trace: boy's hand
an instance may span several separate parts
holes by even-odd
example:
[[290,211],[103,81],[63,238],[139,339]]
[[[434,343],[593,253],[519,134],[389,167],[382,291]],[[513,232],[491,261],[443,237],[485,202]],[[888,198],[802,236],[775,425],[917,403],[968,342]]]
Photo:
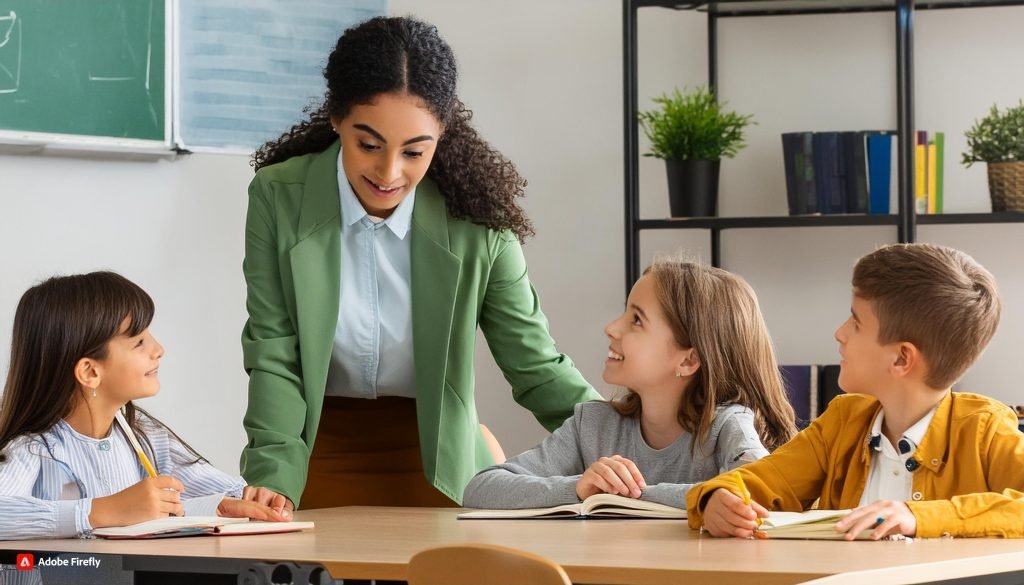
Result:
[[159,476],[152,478],[147,478],[132,486],[112,495],[93,499],[89,520],[93,528],[116,526],[124,526],[173,515],[184,515],[184,510],[180,503],[180,495],[184,490],[183,484],[172,476]]
[[602,457],[591,465],[577,482],[576,493],[580,500],[584,500],[588,497],[600,493],[608,493],[621,495],[627,497],[640,498],[642,489],[646,488],[646,483],[636,465],[630,460],[618,455],[610,457]]
[[225,497],[220,503],[217,510],[218,516],[240,518],[249,518],[255,520],[277,522],[291,521],[291,512],[287,510],[280,512],[270,507],[255,501],[232,498]]
[[290,514],[294,509],[293,503],[285,496],[265,487],[247,486],[243,490],[242,499],[256,502],[269,507],[280,513],[288,512]]
[[836,531],[845,532],[845,540],[852,540],[864,530],[874,528],[870,536],[872,540],[877,540],[893,534],[901,534],[907,536],[916,536],[916,519],[906,503],[900,501],[878,500],[871,504],[856,509],[836,523]]
[[744,504],[743,499],[735,495],[726,489],[720,488],[712,492],[703,512],[704,524],[704,530],[716,537],[729,537],[752,538],[758,525],[757,518],[764,518],[768,516],[768,511],[758,503],[753,501],[748,505]]

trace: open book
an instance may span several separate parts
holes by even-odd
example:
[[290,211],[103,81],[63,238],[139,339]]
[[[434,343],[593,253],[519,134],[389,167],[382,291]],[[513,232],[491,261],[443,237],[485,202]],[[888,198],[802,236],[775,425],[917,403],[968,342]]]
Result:
[[498,519],[535,518],[539,519],[556,518],[657,518],[686,519],[686,510],[665,505],[611,494],[596,494],[579,503],[561,505],[548,508],[507,510],[478,510],[459,514],[458,519]]
[[314,528],[314,522],[273,522],[251,521],[247,518],[230,518],[214,516],[185,516],[158,519],[123,527],[96,528],[92,535],[110,539],[143,539],[203,535],[232,535],[261,534],[302,531]]
[[[835,531],[835,525],[837,521],[851,512],[851,510],[809,510],[804,512],[770,512],[768,518],[764,519],[760,528],[770,539],[813,539],[840,540],[845,537],[845,533]],[[858,540],[869,539],[873,528],[862,531],[857,537]]]

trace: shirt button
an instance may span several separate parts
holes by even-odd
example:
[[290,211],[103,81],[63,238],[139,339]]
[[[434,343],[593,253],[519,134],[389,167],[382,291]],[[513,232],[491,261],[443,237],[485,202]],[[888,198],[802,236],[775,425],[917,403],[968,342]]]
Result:
[[920,492],[913,492],[912,497],[913,501],[919,501],[923,499],[923,494]]
[[931,461],[931,463],[933,466],[937,466],[939,464],[939,460],[937,458],[933,458]]
[[107,441],[101,441],[98,445],[98,449],[101,451],[110,451],[111,447],[109,442]]

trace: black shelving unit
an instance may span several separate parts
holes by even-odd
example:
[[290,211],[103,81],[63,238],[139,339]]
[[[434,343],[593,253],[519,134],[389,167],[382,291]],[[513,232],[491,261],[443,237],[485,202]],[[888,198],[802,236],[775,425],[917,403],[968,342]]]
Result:
[[[639,235],[642,230],[665,229],[706,229],[710,231],[711,258],[713,266],[720,266],[721,230],[751,228],[896,225],[898,242],[915,242],[917,224],[956,224],[1024,222],[1024,213],[983,213],[916,215],[914,201],[913,142],[904,138],[912,135],[914,128],[913,17],[916,10],[1024,5],[1024,0],[718,0],[706,2],[683,2],[660,0],[623,0],[624,136],[626,294],[639,276]],[[829,215],[754,217],[726,217],[643,219],[639,218],[639,188],[637,20],[638,9],[649,7],[699,11],[706,14],[708,33],[708,86],[713,93],[717,91],[717,26],[719,18],[780,16],[802,14],[834,14],[864,12],[893,12],[895,17],[897,82],[896,87],[897,129],[899,137],[897,159],[897,185],[898,213],[894,215]]]

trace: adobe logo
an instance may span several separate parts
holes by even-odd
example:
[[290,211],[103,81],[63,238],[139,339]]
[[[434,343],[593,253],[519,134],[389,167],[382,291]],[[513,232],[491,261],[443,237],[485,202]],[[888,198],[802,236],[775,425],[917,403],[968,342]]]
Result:
[[34,554],[24,553],[22,554],[16,554],[16,566],[18,570],[34,570]]

